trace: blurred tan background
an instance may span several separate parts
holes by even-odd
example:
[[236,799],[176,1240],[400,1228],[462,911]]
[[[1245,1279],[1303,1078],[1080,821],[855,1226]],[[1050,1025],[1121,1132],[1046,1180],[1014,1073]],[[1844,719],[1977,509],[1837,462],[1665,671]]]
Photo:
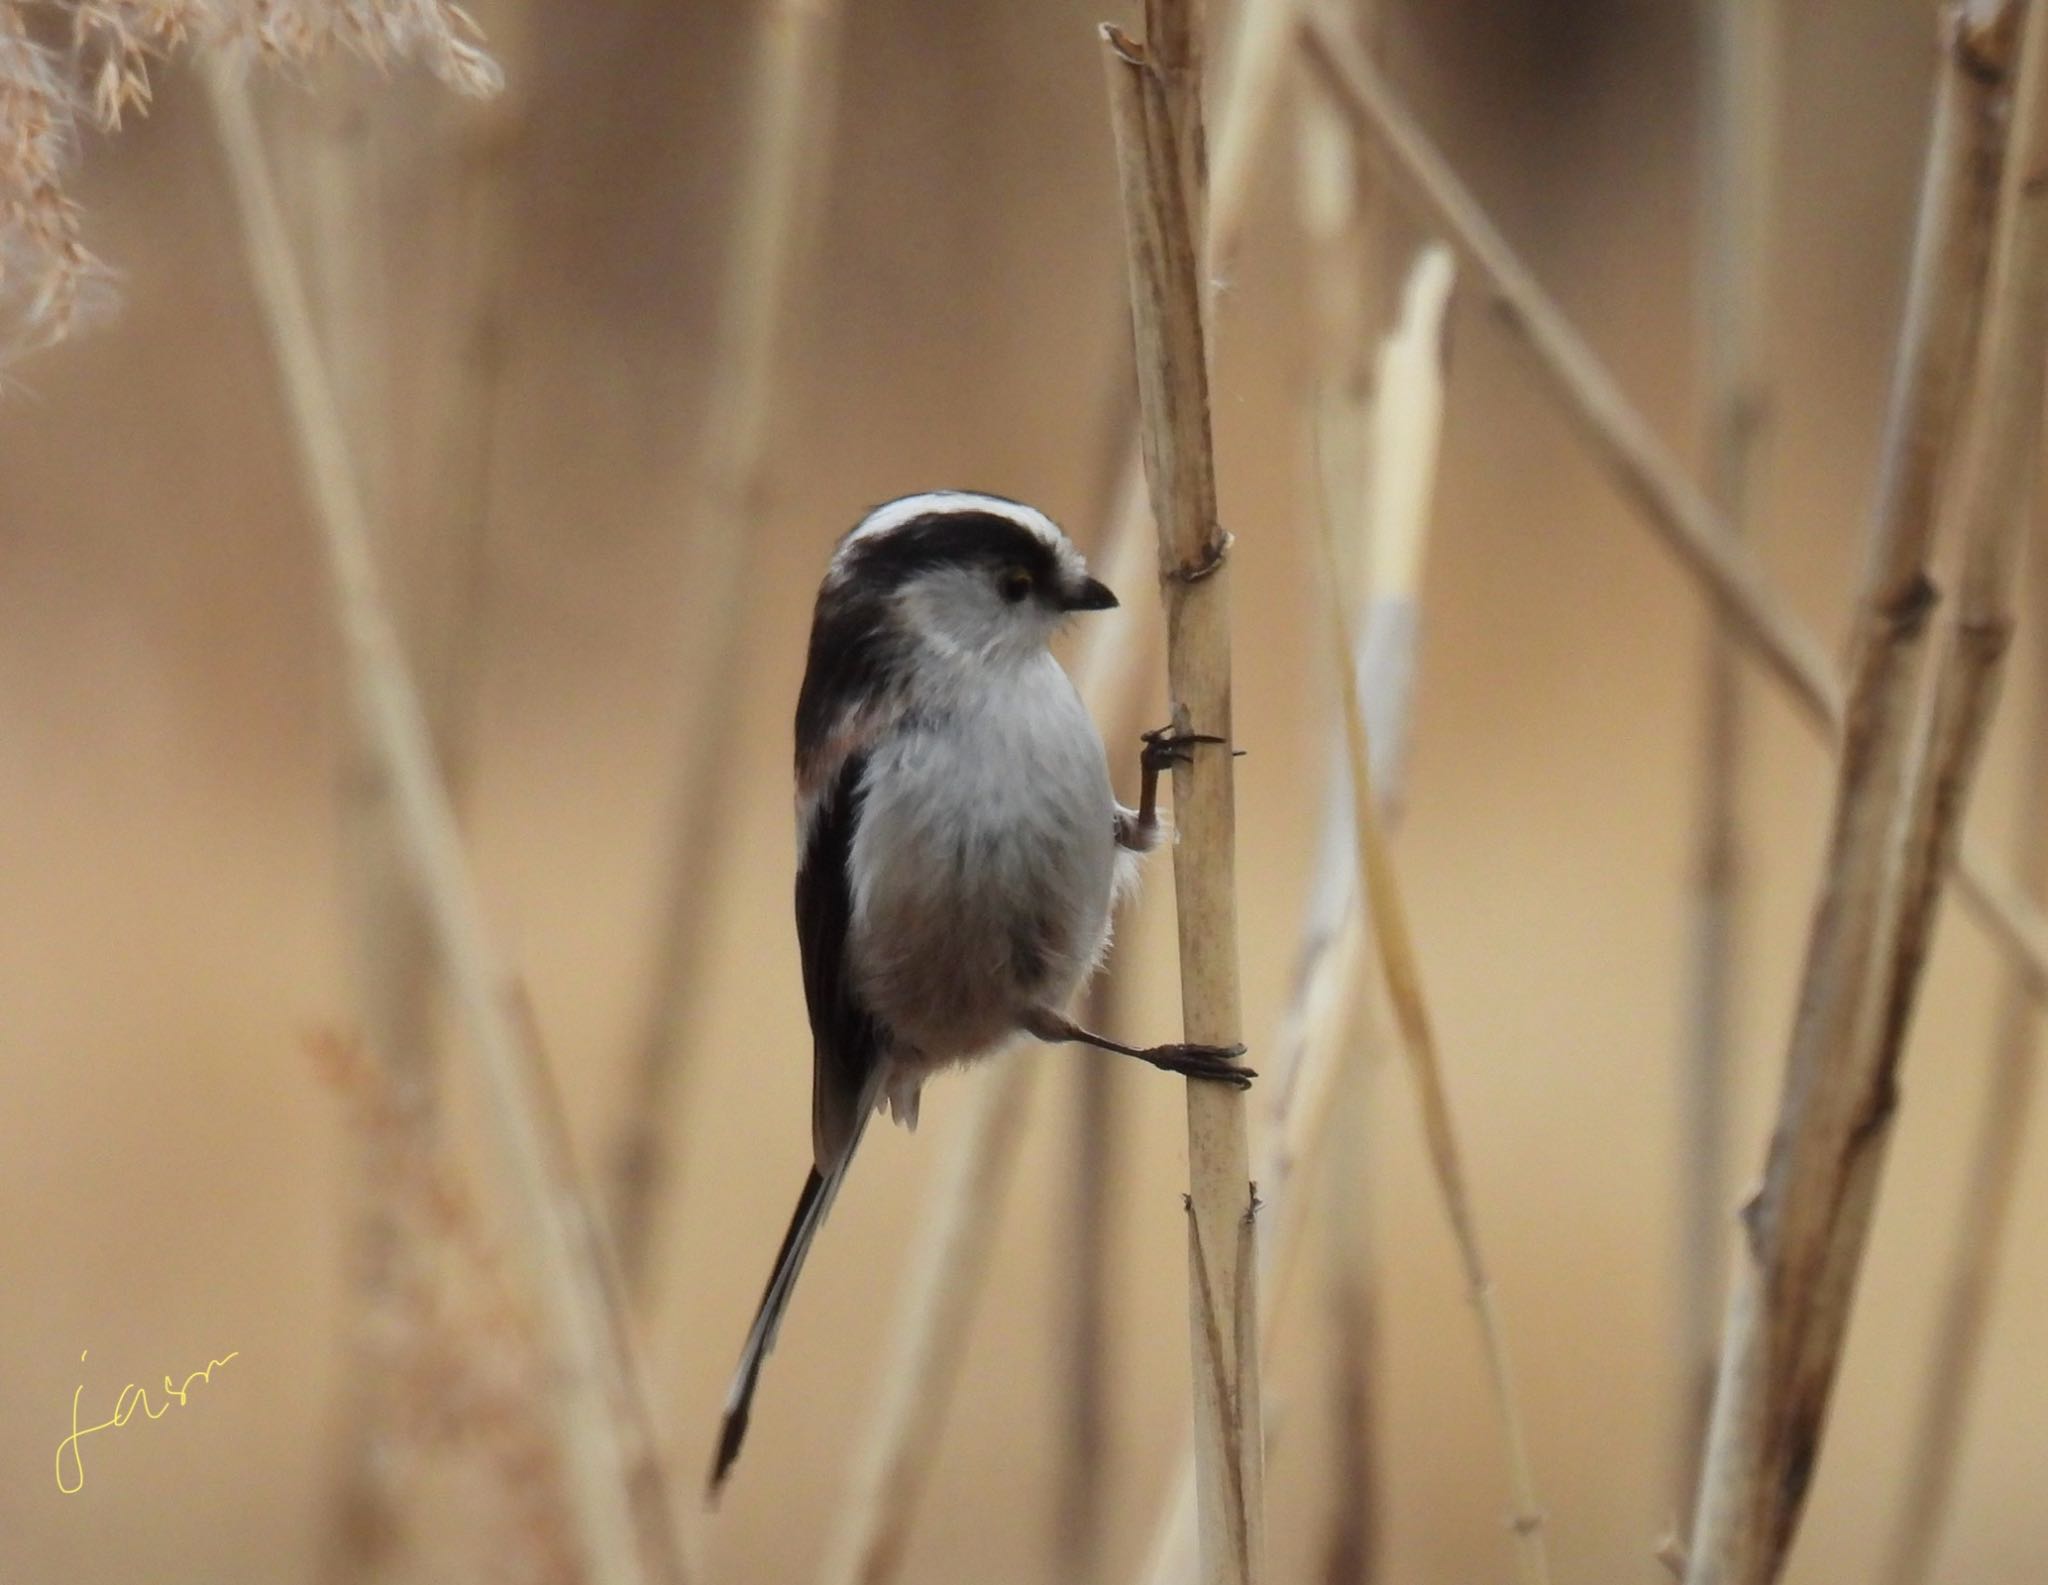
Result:
[[[81,190],[95,242],[123,271],[118,315],[18,369],[0,412],[0,1583],[272,1582],[316,1577],[340,1380],[353,1144],[303,1050],[306,1032],[352,1022],[335,795],[344,713],[320,570],[197,85],[169,68],[148,121],[94,141]],[[709,1578],[781,1582],[812,1572],[868,1404],[906,1241],[970,1079],[928,1095],[922,1131],[875,1130],[811,1266],[766,1380],[747,1457],[715,1515],[694,1516],[725,1378],[808,1157],[807,1058],[789,894],[788,727],[816,579],[832,540],[872,502],[944,484],[1028,498],[1092,536],[1110,392],[1127,355],[1111,152],[1094,24],[1103,8],[848,0],[831,193],[784,343],[772,484],[748,592],[710,997],[645,1334],[680,1502],[698,1527]],[[1701,604],[1594,471],[1470,294],[1455,309],[1445,441],[1401,861],[1522,1378],[1560,1581],[1651,1581],[1672,1514],[1677,1056]],[[748,9],[737,0],[539,7],[489,545],[472,848],[495,925],[525,974],[592,1172],[618,1117],[701,614],[683,499],[741,139]],[[1632,394],[1694,457],[1694,24],[1683,6],[1523,3],[1394,7],[1392,70],[1477,190]],[[1868,493],[1931,78],[1931,8],[1787,6],[1771,365],[1780,395],[1763,532],[1798,606],[1840,633]],[[1299,402],[1308,387],[1288,135],[1271,139],[1243,255],[1221,295],[1216,382],[1223,510],[1237,537],[1238,770],[1245,984],[1255,1056],[1285,996],[1330,743],[1328,666],[1311,623]],[[1906,1434],[1971,1133],[1998,967],[1971,923],[1943,927],[1836,1411],[1792,1578],[1868,1577],[1898,1497]],[[1504,1578],[1508,1508],[1476,1344],[1402,1073],[1375,1088],[1384,1579]],[[1050,1559],[1060,1285],[1058,1218],[1078,1053],[1049,1051],[1019,1178],[906,1578],[999,1584],[1057,1578]],[[1186,1414],[1179,1087],[1141,1069],[1115,1076],[1127,1152],[1116,1183],[1110,1578],[1138,1567]],[[2023,1585],[2048,1571],[2048,1160],[2034,1150],[1940,1576],[1973,1585]],[[1762,1162],[1830,774],[1802,725],[1759,682],[1734,1163],[1745,1179]],[[397,479],[417,478],[432,428],[450,283],[439,138],[460,119],[411,78],[363,99],[383,141]],[[1332,1499],[1316,1242],[1296,1276],[1267,1393],[1281,1428],[1269,1465],[1273,1579],[1314,1579]],[[102,1418],[124,1384],[241,1352],[165,1420],[95,1437],[82,1492],[50,1479],[75,1386]],[[1162,860],[1126,930],[1124,1018],[1144,1039],[1175,1020],[1169,872]],[[2013,720],[2042,705],[2018,679],[1974,825],[2003,841]],[[305,87],[261,92],[279,127],[309,118]],[[400,579],[431,526],[395,516]],[[461,1156],[480,1197],[496,1193],[487,1152]]]

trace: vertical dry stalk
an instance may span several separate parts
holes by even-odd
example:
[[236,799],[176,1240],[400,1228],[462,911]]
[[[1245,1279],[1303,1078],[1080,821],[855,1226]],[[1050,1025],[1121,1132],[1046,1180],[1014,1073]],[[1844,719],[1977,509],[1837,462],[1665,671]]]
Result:
[[[1199,748],[1175,775],[1175,874],[1185,1037],[1215,1046],[1236,1043],[1241,1029],[1236,938],[1230,676],[1228,537],[1219,525],[1210,435],[1202,260],[1206,163],[1201,101],[1204,40],[1199,6],[1188,0],[1146,0],[1144,45],[1105,27],[1106,61],[1125,222],[1145,470],[1158,531],[1173,723],[1179,730],[1214,735],[1222,743]],[[1264,1574],[1263,1430],[1260,1412],[1252,1193],[1244,1095],[1230,1086],[1188,1085],[1190,1296],[1198,1519],[1204,1585],[1254,1585]]]
[[[389,784],[380,776],[367,721],[351,716],[337,784],[355,989],[364,1040],[380,1066],[391,1126],[361,1134],[347,1260],[350,1365],[338,1403],[322,1569],[331,1582],[396,1577],[406,1545],[408,1490],[414,1479],[404,1444],[404,1308],[426,1274],[433,1254],[414,1233],[393,1187],[405,1159],[429,1159],[438,1142],[439,1082],[432,1042],[431,989],[435,970],[428,923],[396,842]],[[300,110],[295,136],[285,140],[298,173],[305,255],[318,263],[308,276],[309,299],[366,499],[387,524],[394,487],[388,282],[383,251],[383,144],[370,105],[381,86],[364,62],[331,57],[314,68],[326,80]]]
[[740,597],[766,505],[776,351],[804,251],[817,220],[819,180],[834,94],[840,0],[761,0],[751,101],[751,131],[721,302],[719,337],[713,360],[710,415],[695,460],[694,496],[687,516],[693,540],[693,627],[701,634],[694,692],[678,751],[676,792],[664,827],[672,844],[660,898],[652,983],[634,1035],[631,1082],[609,1154],[610,1216],[623,1272],[635,1296],[644,1300],[655,1215],[671,1192],[675,1126],[688,1076],[684,1047],[701,1000],[701,981],[730,794],[732,721],[738,699],[747,602]]
[[[1725,524],[1496,229],[1379,74],[1342,38],[1313,16],[1304,23],[1305,53],[1354,130],[1382,147],[1395,174],[1494,296],[1496,312],[1528,349],[1564,413],[1617,488],[1712,602],[1732,633],[1798,705],[1805,721],[1833,741],[1843,721],[1844,697],[1829,654],[1775,586],[1752,548],[1728,533]],[[2048,1001],[2048,918],[1966,839],[1957,862],[1958,889],[1997,948],[2018,967],[2033,998]],[[1988,94],[2010,52],[2010,7],[1967,27],[1964,44]]]
[[684,1576],[629,1340],[593,1223],[578,1189],[560,1108],[516,980],[497,957],[463,853],[452,808],[436,769],[428,727],[376,577],[370,526],[330,375],[317,340],[252,108],[241,82],[218,65],[207,75],[208,94],[256,289],[333,590],[349,687],[376,746],[407,858],[432,918],[436,945],[456,991],[490,1101],[490,1124],[519,1207],[512,1223],[523,1236],[549,1338],[568,1494],[592,1578],[608,1585],[668,1585]]
[[[2005,139],[2003,70],[1986,77],[1969,18],[1956,14],[1938,96],[1866,575],[1852,638],[1849,696],[1833,824],[1786,1067],[1786,1081],[1762,1188],[1745,1213],[1745,1258],[1731,1301],[1687,1575],[1689,1585],[1764,1585],[1778,1576],[1795,1533],[1820,1445],[1895,1106],[1896,1036],[1881,944],[1916,890],[1938,892],[1940,840],[1915,829],[1903,871],[1894,835],[1905,798],[1915,686],[1934,594],[1925,572],[1957,396],[1976,344],[1986,241]],[[2022,107],[2035,108],[2042,32],[2038,7],[2028,15]],[[2023,208],[2005,187],[2000,252],[2009,258]],[[1974,426],[2016,422],[1994,409],[1979,409]],[[1873,1032],[1868,1013],[1883,1007],[1886,1029]],[[1988,398],[2009,380],[1992,378],[1978,392]],[[1992,342],[1987,355],[1994,370],[2007,354]],[[2001,263],[2002,296],[2014,290],[2010,270]],[[2039,174],[2022,160],[2009,175]],[[1983,556],[1973,523],[1972,561]],[[1920,819],[1940,819],[1924,799]],[[1982,719],[1957,729],[1973,737]]]
[[[1383,813],[1393,818],[1401,808],[1420,627],[1420,564],[1428,533],[1444,399],[1445,324],[1455,273],[1449,250],[1432,243],[1419,256],[1405,289],[1400,324],[1381,349],[1363,420],[1366,488],[1345,538],[1361,543],[1371,570],[1357,640],[1362,647],[1354,662],[1373,748],[1376,799]],[[1377,1314],[1369,1196],[1372,1087],[1362,1039],[1356,1039],[1342,1077],[1332,1162],[1324,1174],[1329,1272],[1326,1300],[1335,1359],[1336,1470],[1324,1566],[1328,1585],[1364,1585],[1378,1575],[1382,1519],[1376,1424]],[[1325,852],[1336,874],[1356,875],[1351,853],[1356,835],[1344,794],[1349,777],[1340,763],[1331,781],[1331,828],[1342,833],[1343,849]],[[1344,529],[1338,501],[1326,500],[1322,511],[1333,532]]]
[[[1455,276],[1447,250],[1432,245],[1420,254],[1406,284],[1399,323],[1380,349],[1366,452],[1384,463],[1372,469],[1364,511],[1350,513],[1351,535],[1362,542],[1345,577],[1368,610],[1353,658],[1368,724],[1375,800],[1387,821],[1397,821],[1402,804],[1420,632],[1420,576],[1432,521],[1430,508],[1444,397],[1445,322]],[[1347,758],[1340,757],[1334,769],[1289,1003],[1277,1027],[1264,1083],[1271,1109],[1255,1176],[1264,1210],[1260,1251],[1260,1347],[1268,1355],[1309,1207],[1307,1195],[1290,1192],[1302,1168],[1330,1153],[1328,1133],[1339,1107],[1357,1104],[1368,1047],[1364,999],[1367,939],[1356,893],[1355,826]],[[1172,1585],[1186,1576],[1193,1514],[1193,1468],[1184,1453],[1173,1499],[1157,1524],[1144,1578],[1153,1585]],[[1332,1163],[1333,1173],[1364,1175],[1363,1159],[1352,1155]],[[1337,501],[1325,497],[1320,506],[1333,528],[1340,518]],[[1369,1501],[1368,1489],[1349,1493],[1355,1506]],[[1359,1343],[1356,1364],[1370,1359],[1370,1348]]]
[[[1924,1585],[1932,1576],[1932,1564],[1951,1505],[1966,1421],[1974,1396],[2038,1085],[2040,1019],[2020,977],[2008,970],[1997,1021],[1992,1070],[1970,1151],[1968,1180],[1956,1221],[1956,1237],[1912,1434],[1905,1440],[1910,1452],[1882,1579],[1884,1585]],[[2048,624],[2036,649],[2028,732],[2020,784],[2016,868],[2034,899],[2048,898],[2048,823],[2037,816],[2048,803]],[[2048,557],[2035,554],[2032,612],[2048,619]]]
[[[1718,622],[1706,636],[1686,995],[1685,1043],[1681,1056],[1678,1356],[1682,1374],[1676,1462],[1679,1502],[1689,1507],[1711,1394],[1718,1329],[1725,1297],[1728,1093],[1740,900],[1740,789],[1746,737],[1738,648]],[[1705,70],[1702,249],[1699,285],[1707,492],[1733,533],[1749,535],[1759,508],[1769,397],[1764,361],[1765,280],[1777,128],[1777,0],[1710,0],[1702,9]]]
[[[1998,692],[2013,627],[2012,588],[2035,477],[2048,349],[2048,79],[2048,19],[2036,10],[2029,16],[2013,111],[2014,147],[2008,163],[1982,355],[1973,389],[1959,514],[1965,541],[1956,614],[1948,632],[1900,860],[1899,909],[1886,976],[1879,987],[1874,1065],[1887,1084],[1900,1059],[1948,872]],[[1987,1119],[1969,1201],[1981,1214],[1982,1229],[1965,1236],[1968,1257],[1951,1292],[1922,1420],[1926,1434],[1915,1442],[1918,1474],[1900,1518],[1890,1578],[1905,1582],[1925,1576],[1950,1486],[1970,1365],[1986,1308],[1992,1256],[2007,1208],[2031,1079],[2031,1022],[2026,1009],[2007,1007],[1997,1099],[2017,1103]],[[2040,870],[2038,800],[2022,805],[2023,870]]]
[[1963,542],[1956,611],[1947,632],[1930,718],[1913,775],[1911,809],[1898,845],[1896,914],[1877,997],[1876,1062],[1885,1074],[1895,1069],[1910,1023],[1946,876],[1952,865],[2014,627],[2013,588],[2035,480],[2044,386],[2048,384],[2048,15],[2030,10],[2012,110],[2012,145],[2005,170],[1981,351],[1971,389],[1955,513]]

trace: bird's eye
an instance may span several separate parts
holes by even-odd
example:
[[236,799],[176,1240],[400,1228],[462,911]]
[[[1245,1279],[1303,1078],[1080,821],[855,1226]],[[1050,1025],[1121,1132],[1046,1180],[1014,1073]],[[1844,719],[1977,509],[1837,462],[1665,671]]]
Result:
[[1011,568],[1001,574],[998,581],[999,592],[1006,601],[1013,604],[1021,602],[1031,594],[1033,587],[1033,580],[1030,573],[1020,568]]

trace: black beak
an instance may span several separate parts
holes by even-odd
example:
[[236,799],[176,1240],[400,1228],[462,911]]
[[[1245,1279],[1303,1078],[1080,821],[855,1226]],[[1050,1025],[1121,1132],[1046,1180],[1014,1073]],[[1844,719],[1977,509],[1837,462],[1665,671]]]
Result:
[[1120,602],[1116,596],[1105,584],[1093,578],[1086,578],[1079,585],[1066,591],[1060,601],[1060,609],[1070,612],[1103,610],[1117,608]]

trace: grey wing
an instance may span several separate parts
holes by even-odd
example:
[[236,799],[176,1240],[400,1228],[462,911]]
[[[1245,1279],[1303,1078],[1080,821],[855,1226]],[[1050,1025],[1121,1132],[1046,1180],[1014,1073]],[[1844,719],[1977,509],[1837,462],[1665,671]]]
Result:
[[795,901],[806,1000],[814,1039],[813,1131],[815,1160],[820,1173],[830,1173],[859,1135],[871,1077],[882,1056],[883,1030],[857,999],[846,959],[852,907],[849,863],[858,820],[866,755],[850,754],[819,801],[799,863]]

